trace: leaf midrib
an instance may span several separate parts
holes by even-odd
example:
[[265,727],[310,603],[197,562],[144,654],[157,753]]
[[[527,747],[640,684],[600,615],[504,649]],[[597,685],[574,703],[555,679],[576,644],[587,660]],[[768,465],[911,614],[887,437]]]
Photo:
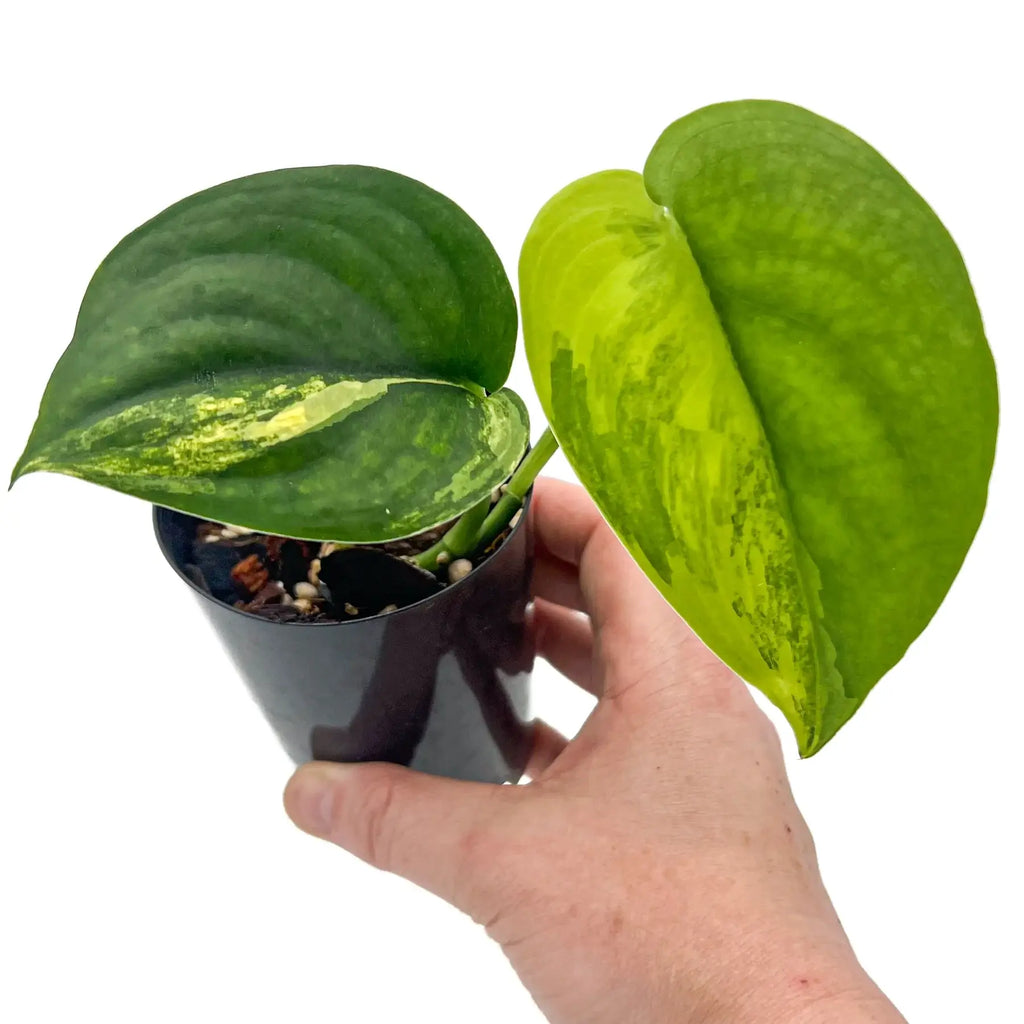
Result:
[[[688,247],[738,378],[742,384],[764,436],[772,471],[778,484],[780,499],[780,511],[793,539],[813,562],[810,550],[804,543],[793,512],[790,497],[790,490],[776,456],[775,445],[760,404],[751,389],[736,354],[735,347],[723,320],[715,289],[710,285],[705,267],[698,256],[682,223],[672,209],[672,218]],[[822,615],[820,619],[815,615],[814,605],[808,598],[808,582],[796,546],[790,541],[789,547],[804,606],[811,621],[810,641],[814,659],[814,734],[808,738],[808,753],[812,753],[820,744],[824,721],[825,701],[821,699],[823,686],[821,654],[818,629],[827,634]],[[648,191],[648,197],[657,208],[661,208]]]
[[[496,392],[479,394],[476,384],[427,377],[362,375],[325,371],[304,366],[274,366],[274,375],[264,382],[269,388],[283,376],[336,377],[327,387],[347,381],[363,383],[378,381],[387,384],[384,394],[393,386],[416,384],[451,387],[464,391],[475,400],[486,404]],[[128,409],[167,397],[179,397],[181,383],[190,378],[184,377],[172,384],[150,389],[92,410],[86,418],[76,421],[74,431],[80,433]],[[35,448],[28,448],[14,468],[10,483],[34,469],[36,463],[49,461],[47,454],[66,439],[69,431],[64,431]],[[328,418],[312,425],[306,430],[278,441],[268,447],[275,447],[326,428],[337,422],[334,418]],[[219,375],[229,387],[231,383],[251,382],[259,375],[243,371],[236,371]],[[272,413],[259,422],[267,422],[289,409],[302,403],[298,401]],[[195,393],[197,397],[207,392],[199,385]],[[262,452],[254,451],[248,458],[256,457]]]

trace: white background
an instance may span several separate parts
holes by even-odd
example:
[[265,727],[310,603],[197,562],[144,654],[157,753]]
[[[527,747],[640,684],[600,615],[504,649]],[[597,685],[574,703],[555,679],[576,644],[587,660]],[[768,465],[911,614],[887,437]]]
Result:
[[[1000,373],[1003,424],[988,514],[966,565],[934,622],[850,725],[818,758],[799,764],[785,735],[796,796],[815,833],[826,881],[862,961],[912,1021],[1020,1021],[1022,620],[1019,482],[1024,392],[1020,338],[1019,78],[1008,4],[811,3],[660,5],[633,1],[614,5],[446,4],[23,4],[5,18],[1,92],[5,106],[0,226],[4,392],[0,466],[5,474],[20,452],[50,369],[70,337],[78,304],[93,268],[122,235],[179,197],[231,177],[281,166],[354,162],[394,167],[451,195],[484,226],[513,274],[521,240],[537,208],[557,189],[582,174],[612,167],[640,168],[656,136],[672,119],[708,102],[754,96],[793,100],[841,122],[876,145],[930,201],[960,244],[973,278]],[[1,498],[3,552],[0,744],[0,1019],[19,1024],[89,1019],[117,1022],[335,1020],[536,1022],[540,1015],[481,930],[435,899],[292,830],[279,804],[290,768],[184,589],[156,554],[145,505],[76,481],[38,474]],[[585,717],[589,702],[543,665],[536,672],[536,711],[569,732]],[[542,420],[521,358],[511,381]]]

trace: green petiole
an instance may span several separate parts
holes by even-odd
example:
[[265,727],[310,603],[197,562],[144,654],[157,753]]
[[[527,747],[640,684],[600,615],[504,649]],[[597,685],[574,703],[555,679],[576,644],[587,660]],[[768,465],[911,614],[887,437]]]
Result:
[[466,512],[437,543],[416,557],[416,562],[420,567],[433,571],[442,563],[470,555],[488,546],[507,528],[516,512],[520,509],[527,493],[543,467],[558,448],[558,443],[548,426],[535,446],[531,448],[512,475],[499,499],[491,509],[489,497]]

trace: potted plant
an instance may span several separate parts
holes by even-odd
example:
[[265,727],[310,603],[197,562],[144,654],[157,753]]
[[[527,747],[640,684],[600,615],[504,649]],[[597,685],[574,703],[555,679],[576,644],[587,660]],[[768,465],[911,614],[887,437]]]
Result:
[[[177,203],[127,237],[100,266],[84,298],[73,340],[54,371],[16,476],[43,469],[82,477],[153,502],[163,550],[198,590],[208,580],[192,566],[202,545],[258,549],[252,569],[283,564],[283,537],[307,542],[300,566],[319,601],[277,622],[211,594],[201,600],[293,757],[388,758],[449,774],[498,780],[518,778],[525,754],[525,691],[532,651],[524,621],[529,569],[529,516],[514,521],[541,466],[560,443],[584,486],[651,581],[718,655],[783,710],[806,757],[829,741],[930,620],[956,574],[982,517],[998,422],[995,372],[969,279],[956,246],[928,205],[874,149],[838,125],[788,103],[746,101],[705,107],[668,127],[640,172],[606,171],[572,183],[543,207],[524,241],[519,270],[524,339],[534,383],[550,425],[530,451],[524,404],[503,386],[514,351],[517,317],[512,293],[493,247],[463,211],[422,184],[374,167],[327,167],[278,171],[230,182]],[[393,571],[403,601],[350,602],[343,595]],[[472,704],[452,713],[442,698],[441,665]],[[450,722],[433,761],[416,761],[434,721]],[[340,622],[314,621],[328,601]]]

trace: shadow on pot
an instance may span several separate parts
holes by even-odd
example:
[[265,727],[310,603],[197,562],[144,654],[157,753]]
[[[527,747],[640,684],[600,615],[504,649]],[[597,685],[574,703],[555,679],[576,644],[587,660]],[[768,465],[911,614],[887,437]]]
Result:
[[205,593],[187,571],[198,519],[164,508],[154,508],[154,526],[162,552],[195,594],[252,695],[292,760],[391,761],[433,774],[486,782],[515,782],[520,778],[529,752],[528,699],[534,648],[525,620],[532,564],[532,530],[528,497],[523,517],[499,549],[464,579],[423,600],[389,614],[339,623],[276,622],[243,612]]

